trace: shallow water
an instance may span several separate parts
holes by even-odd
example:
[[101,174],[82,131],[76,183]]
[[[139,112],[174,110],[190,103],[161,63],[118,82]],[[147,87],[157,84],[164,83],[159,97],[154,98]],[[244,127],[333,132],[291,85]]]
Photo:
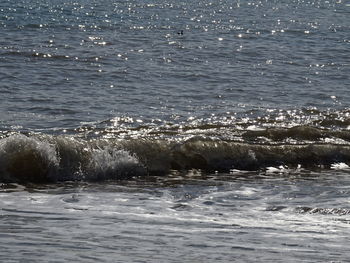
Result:
[[3,262],[64,262],[68,261],[101,262],[271,262],[346,262],[348,258],[349,228],[350,114],[349,77],[350,5],[344,0],[321,1],[257,1],[156,1],[134,0],[122,1],[52,0],[46,1],[0,0],[0,237],[0,257]]
[[238,261],[317,262],[345,262],[348,258],[349,229],[350,215],[348,179],[349,172],[329,172],[292,175],[257,176],[249,173],[225,174],[205,176],[196,171],[186,174],[174,174],[168,177],[155,177],[120,183],[113,182],[94,184],[65,184],[35,187],[7,189],[1,192],[1,259],[9,262],[20,260],[24,256],[33,261],[45,261],[60,262],[64,261],[105,262],[180,262],[204,262],[216,260],[220,262]]

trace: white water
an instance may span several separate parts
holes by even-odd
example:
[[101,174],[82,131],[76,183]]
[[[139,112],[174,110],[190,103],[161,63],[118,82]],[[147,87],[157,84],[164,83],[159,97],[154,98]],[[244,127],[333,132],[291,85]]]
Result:
[[3,190],[0,194],[0,228],[1,232],[0,253],[3,262],[16,262],[25,258],[30,262],[61,262],[65,261],[104,262],[243,262],[276,262],[345,262],[348,258],[350,207],[348,200],[349,190],[346,186],[349,175],[338,172],[289,176],[256,177],[256,175],[241,172],[234,175],[220,175],[205,177],[195,172],[184,175],[175,175],[164,178],[152,177],[147,180],[136,180],[120,183],[57,185],[23,189],[18,188],[13,192]]

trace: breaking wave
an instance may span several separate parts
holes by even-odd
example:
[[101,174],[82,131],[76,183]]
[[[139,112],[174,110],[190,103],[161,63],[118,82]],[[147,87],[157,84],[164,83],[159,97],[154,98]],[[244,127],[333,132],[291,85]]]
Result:
[[0,140],[0,180],[3,182],[33,182],[37,183],[63,181],[70,180],[94,180],[117,179],[141,175],[145,173],[144,168],[137,158],[125,150],[106,146],[102,148],[97,146],[93,147],[88,142],[80,141],[71,137],[54,137],[50,136],[36,137],[29,137],[22,135],[14,135]]
[[304,169],[349,169],[350,159],[350,145],[346,144],[321,142],[303,143],[253,143],[249,140],[241,142],[201,136],[195,136],[185,139],[172,140],[148,138],[124,139],[84,139],[71,136],[57,136],[41,134],[32,135],[14,134],[0,140],[0,182],[33,182],[37,183],[73,180],[82,180],[93,181],[97,180],[124,179],[137,176],[156,175],[166,175],[172,170],[186,170],[197,169],[207,172],[220,172],[227,173],[233,170],[259,171],[267,174],[282,173]]

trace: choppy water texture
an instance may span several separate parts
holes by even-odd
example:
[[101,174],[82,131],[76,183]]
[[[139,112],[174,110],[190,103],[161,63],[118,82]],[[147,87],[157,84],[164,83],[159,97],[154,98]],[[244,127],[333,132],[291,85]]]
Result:
[[350,102],[350,4],[345,0],[327,1],[201,1],[144,1],[64,1],[10,1],[0,0],[0,182],[0,257],[3,262],[73,261],[96,262],[246,262],[267,261],[344,262],[348,261],[349,228]]

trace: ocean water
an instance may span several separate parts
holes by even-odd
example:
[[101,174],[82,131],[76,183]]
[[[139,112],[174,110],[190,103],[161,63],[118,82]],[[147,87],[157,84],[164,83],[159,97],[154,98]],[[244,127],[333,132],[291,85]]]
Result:
[[0,257],[2,262],[303,262],[349,262],[350,227],[350,3],[345,0],[253,0],[249,1],[231,0],[166,1],[160,0],[46,0],[0,0]]

